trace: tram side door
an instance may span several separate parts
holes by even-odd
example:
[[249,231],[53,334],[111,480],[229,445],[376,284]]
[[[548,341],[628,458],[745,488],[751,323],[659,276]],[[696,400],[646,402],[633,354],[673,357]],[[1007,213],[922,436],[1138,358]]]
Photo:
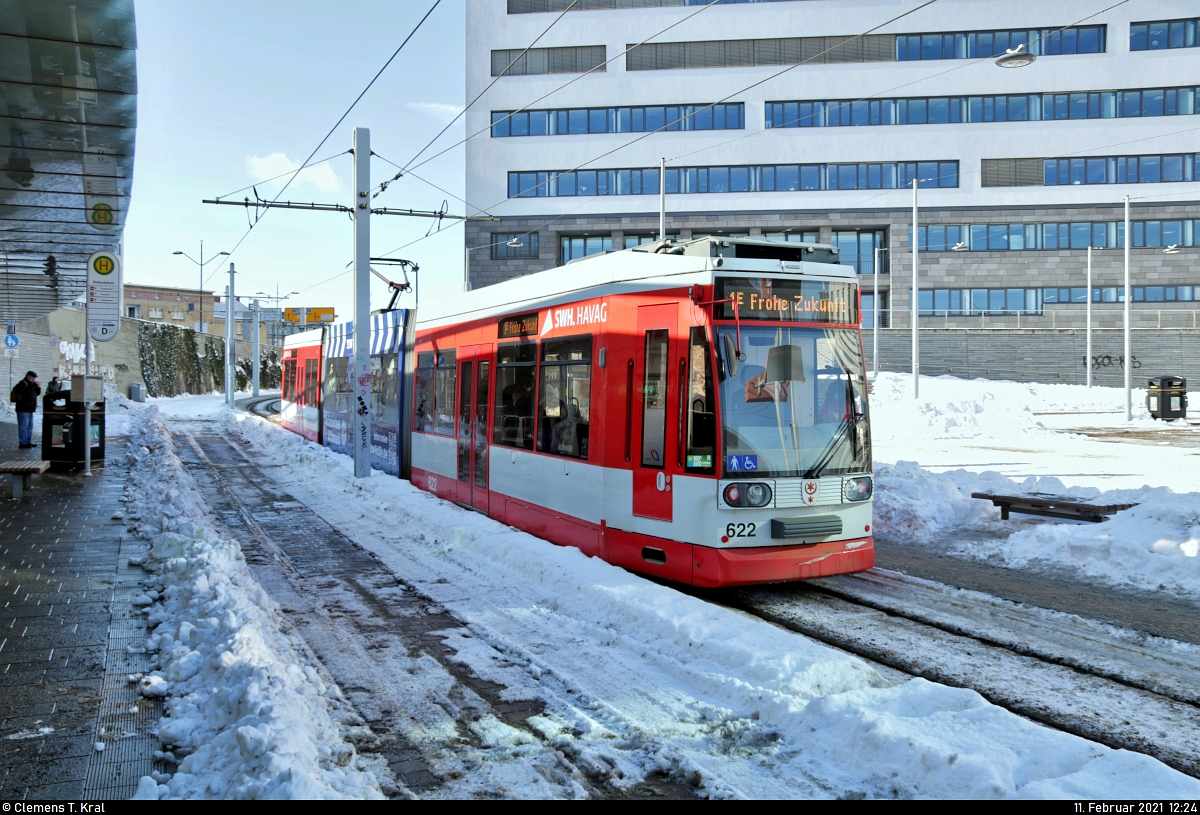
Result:
[[458,501],[487,513],[489,509],[488,451],[489,443],[488,422],[492,345],[462,346],[458,352],[458,382],[457,463]]
[[673,303],[638,307],[638,354],[634,367],[634,393],[641,397],[632,401],[632,409],[640,413],[640,421],[634,423],[641,433],[633,441],[633,515],[665,521],[673,521],[672,480],[680,470],[676,465],[679,416],[670,406],[678,401],[680,375],[678,367],[671,362],[677,357],[678,304]]

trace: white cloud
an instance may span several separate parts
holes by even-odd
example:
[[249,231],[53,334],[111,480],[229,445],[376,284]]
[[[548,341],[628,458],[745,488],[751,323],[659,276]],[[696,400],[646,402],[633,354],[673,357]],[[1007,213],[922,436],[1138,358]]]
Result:
[[462,110],[462,106],[443,103],[417,102],[407,102],[408,107],[441,123],[446,124],[453,120]]
[[[246,168],[251,178],[256,181],[295,171],[300,165],[299,161],[293,160],[280,151],[266,156],[246,156]],[[341,191],[343,183],[328,162],[305,168],[291,185],[292,189],[306,184],[321,192],[334,193]],[[287,182],[288,176],[273,181],[272,185],[281,185]]]

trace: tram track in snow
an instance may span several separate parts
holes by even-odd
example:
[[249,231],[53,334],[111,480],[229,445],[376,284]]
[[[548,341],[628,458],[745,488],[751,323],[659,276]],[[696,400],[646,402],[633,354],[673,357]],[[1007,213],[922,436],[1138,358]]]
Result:
[[1200,647],[1142,635],[1075,616],[1024,605],[880,569],[856,575],[822,579],[794,585],[742,589],[712,594],[714,599],[909,676],[974,690],[991,702],[1040,723],[1116,748],[1144,753],[1194,777],[1200,777],[1200,690],[1193,679],[1200,674]]

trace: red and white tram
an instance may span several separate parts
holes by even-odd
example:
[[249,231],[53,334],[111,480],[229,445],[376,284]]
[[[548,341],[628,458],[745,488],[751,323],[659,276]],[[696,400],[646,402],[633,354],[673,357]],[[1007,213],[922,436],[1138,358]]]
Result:
[[417,315],[411,421],[411,477],[414,485],[541,537],[638,572],[705,587],[795,580],[863,570],[873,566],[871,451],[857,284],[852,268],[837,264],[836,249],[820,245],[706,238],[682,243],[658,243],[583,260],[426,306]]

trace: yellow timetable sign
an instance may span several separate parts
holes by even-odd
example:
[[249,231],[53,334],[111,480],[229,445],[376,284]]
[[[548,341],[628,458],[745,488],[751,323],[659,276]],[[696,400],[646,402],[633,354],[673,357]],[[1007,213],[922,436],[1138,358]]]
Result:
[[[331,307],[304,308],[303,310],[306,314],[303,321],[307,323],[332,323],[335,319],[335,309]],[[283,311],[283,319],[287,322],[298,323],[302,322],[301,315],[302,308],[285,308]]]

